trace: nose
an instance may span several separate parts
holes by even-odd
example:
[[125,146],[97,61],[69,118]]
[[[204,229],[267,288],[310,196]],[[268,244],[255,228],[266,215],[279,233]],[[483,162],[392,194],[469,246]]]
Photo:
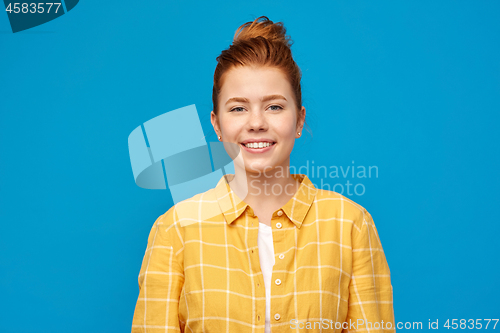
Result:
[[268,125],[267,120],[263,111],[259,110],[253,110],[249,113],[248,124],[248,130],[258,132],[263,131],[267,131],[268,129]]

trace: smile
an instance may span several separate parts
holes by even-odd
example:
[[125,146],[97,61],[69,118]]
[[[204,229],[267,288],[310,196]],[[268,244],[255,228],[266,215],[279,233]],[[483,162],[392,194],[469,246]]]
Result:
[[241,144],[248,148],[257,149],[261,149],[266,148],[275,144],[273,141],[273,143],[267,142],[252,142],[254,143]]

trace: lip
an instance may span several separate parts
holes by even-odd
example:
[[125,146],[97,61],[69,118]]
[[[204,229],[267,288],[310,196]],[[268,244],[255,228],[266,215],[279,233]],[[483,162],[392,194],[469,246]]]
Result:
[[[265,153],[271,150],[277,144],[275,143],[265,148],[261,148],[257,149],[253,148],[248,148],[242,143],[240,143],[240,146],[246,151],[253,154],[260,154]],[[245,141],[245,143],[256,142],[275,142],[273,141],[266,141],[260,140],[258,141]]]
[[259,139],[248,139],[241,142],[241,144],[244,144],[258,142],[264,142],[275,143],[275,141],[270,139],[265,138],[261,138]]

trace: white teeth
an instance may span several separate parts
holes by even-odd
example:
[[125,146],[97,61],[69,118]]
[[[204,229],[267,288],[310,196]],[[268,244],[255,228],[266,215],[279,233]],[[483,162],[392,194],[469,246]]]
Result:
[[250,148],[259,149],[268,147],[268,146],[272,145],[271,143],[267,142],[259,142],[257,143],[248,143],[244,145],[248,148]]

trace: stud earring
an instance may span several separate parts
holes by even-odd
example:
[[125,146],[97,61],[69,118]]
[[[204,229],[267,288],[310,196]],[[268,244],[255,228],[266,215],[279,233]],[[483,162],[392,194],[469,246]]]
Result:
[[297,136],[301,136],[301,132],[296,133],[299,135]]
[[221,140],[221,136],[218,136],[218,139]]

